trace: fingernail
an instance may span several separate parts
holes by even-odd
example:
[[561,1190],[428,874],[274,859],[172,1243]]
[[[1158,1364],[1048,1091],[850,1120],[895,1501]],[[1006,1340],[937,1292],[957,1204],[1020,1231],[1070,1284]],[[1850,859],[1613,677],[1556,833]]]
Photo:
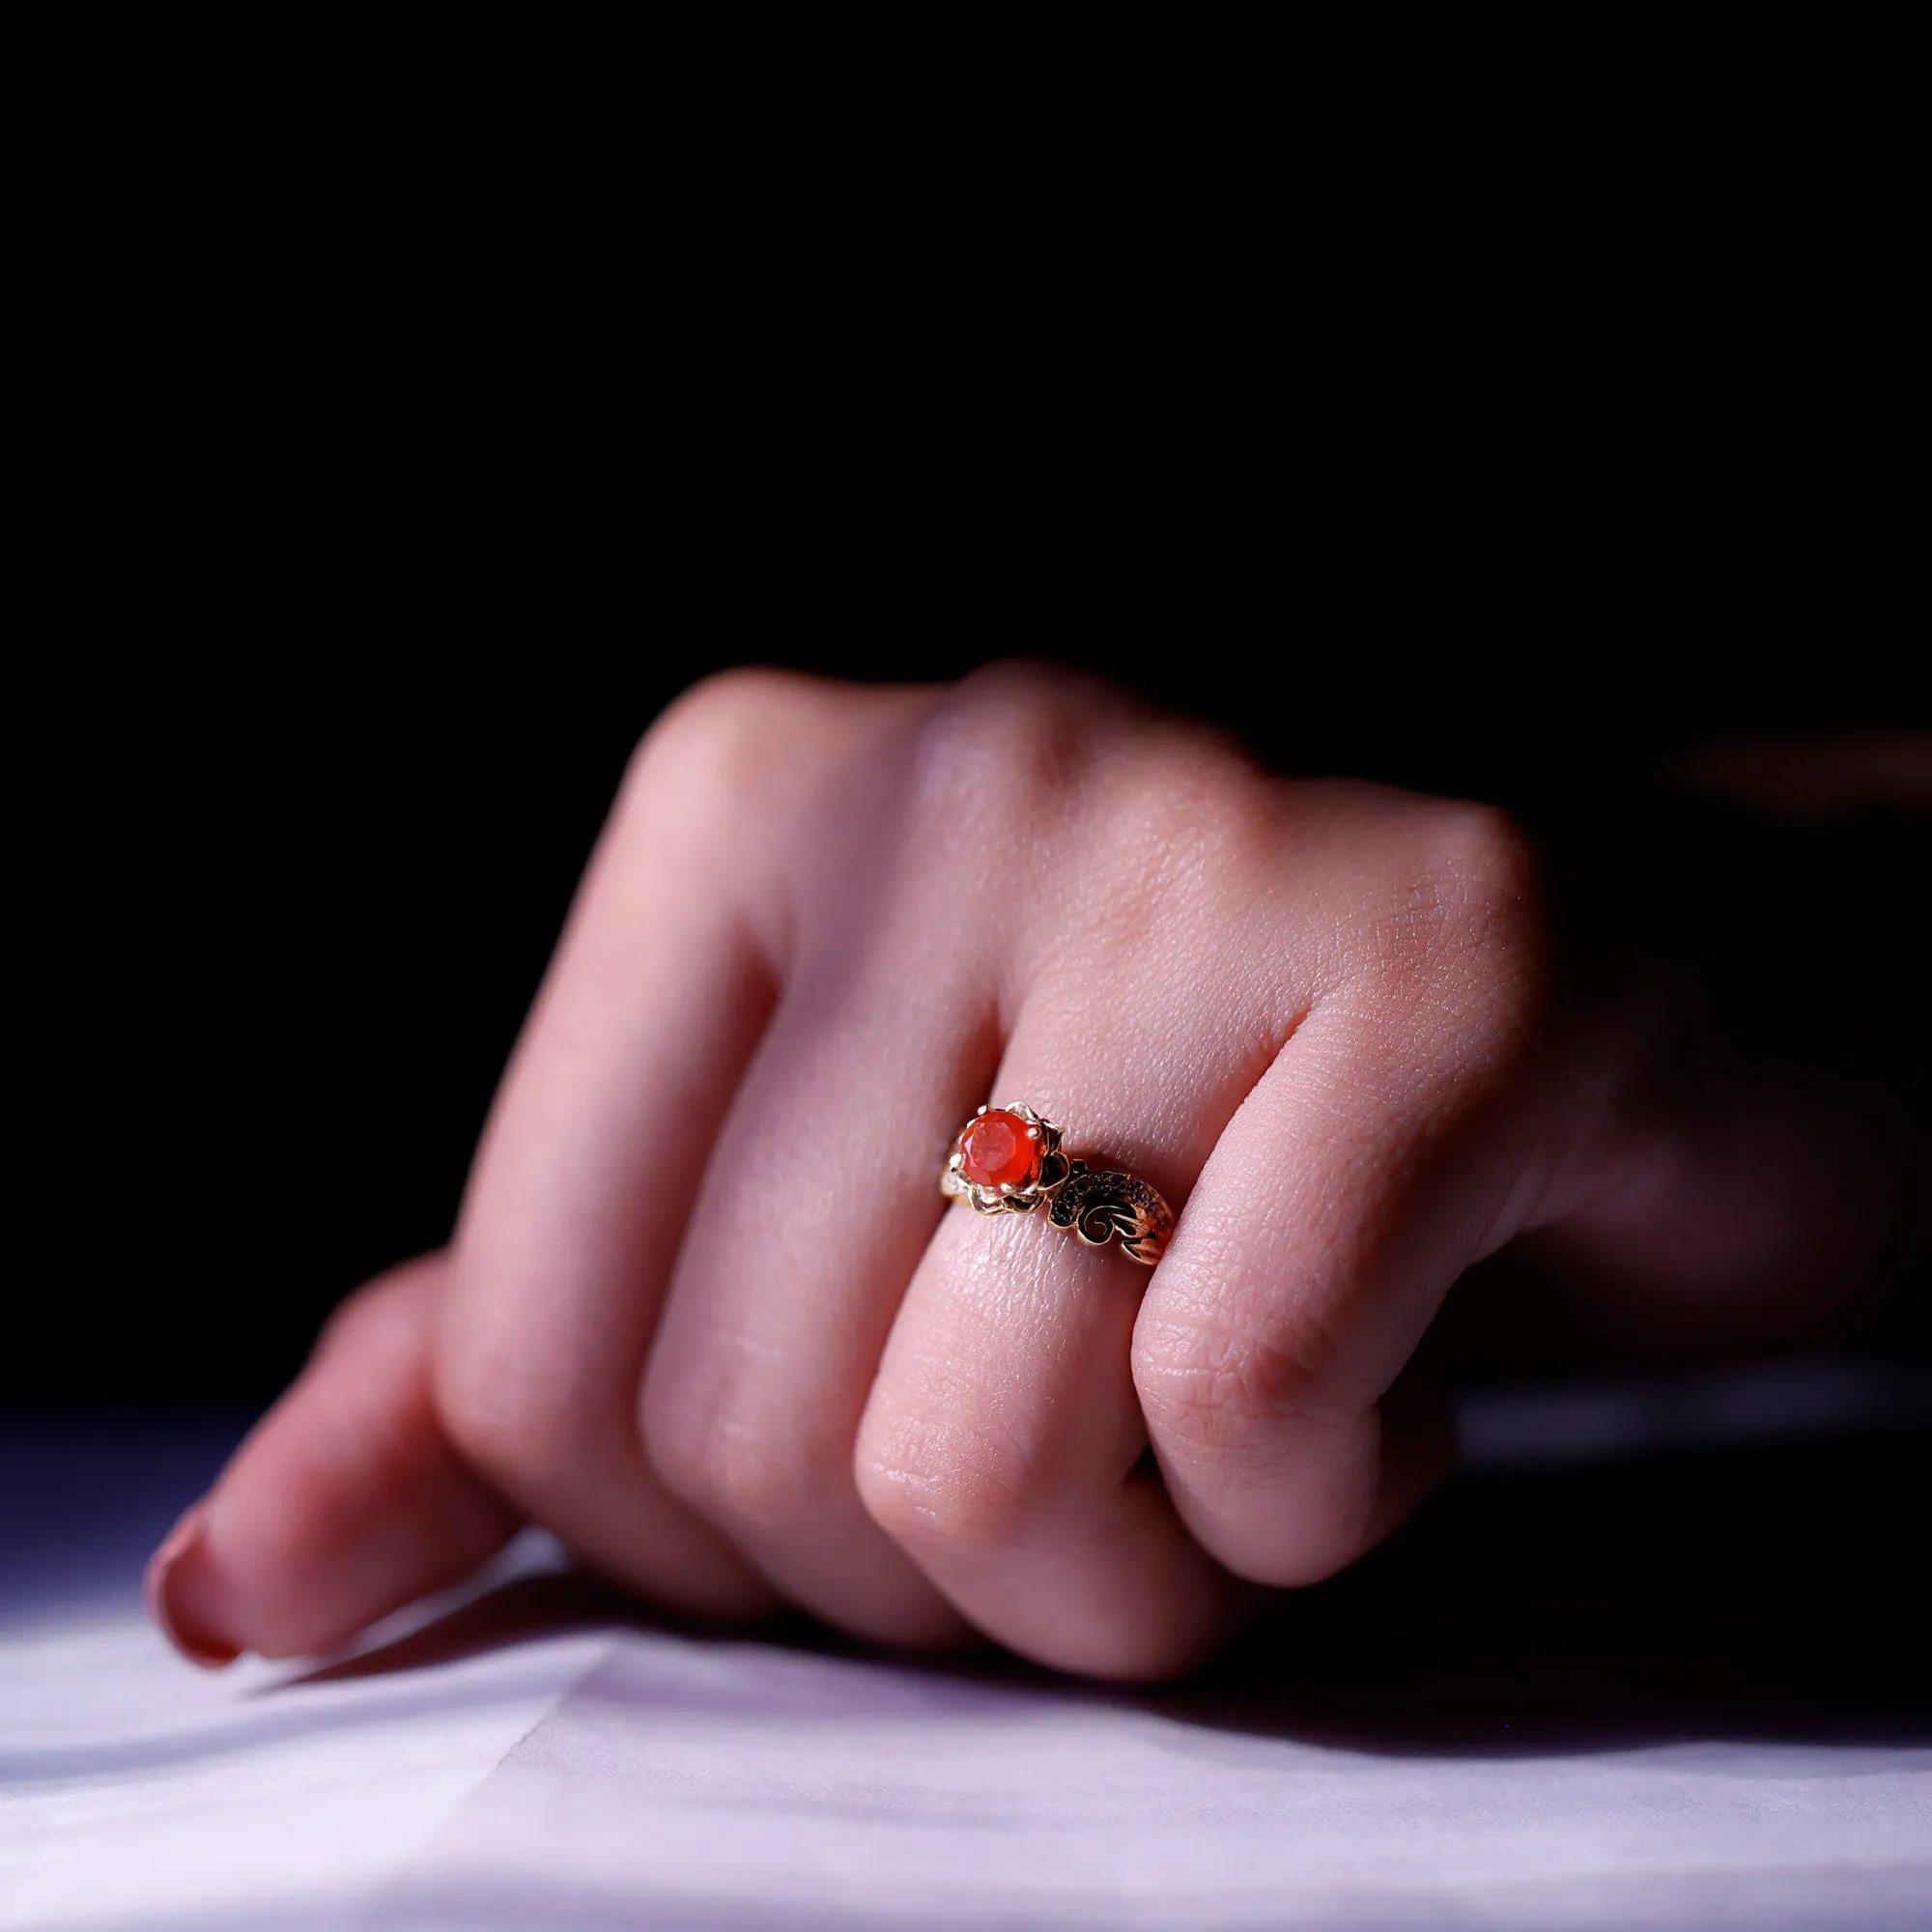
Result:
[[241,1656],[241,1647],[224,1634],[225,1582],[206,1547],[206,1507],[198,1503],[185,1512],[151,1559],[146,1576],[146,1596],[150,1614],[182,1656],[208,1669],[221,1668]]

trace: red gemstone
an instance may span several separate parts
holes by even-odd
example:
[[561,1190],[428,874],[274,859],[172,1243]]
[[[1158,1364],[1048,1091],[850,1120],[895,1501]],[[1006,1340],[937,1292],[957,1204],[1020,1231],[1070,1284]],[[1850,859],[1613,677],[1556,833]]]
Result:
[[1038,1128],[1005,1109],[990,1109],[970,1122],[960,1137],[961,1169],[968,1180],[982,1187],[1024,1187],[1037,1175],[1041,1151]]

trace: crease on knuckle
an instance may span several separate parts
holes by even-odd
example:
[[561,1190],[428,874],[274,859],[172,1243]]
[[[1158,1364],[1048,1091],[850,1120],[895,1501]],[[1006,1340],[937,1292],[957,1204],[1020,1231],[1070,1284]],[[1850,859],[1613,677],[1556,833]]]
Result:
[[641,1427],[646,1457],[654,1472],[674,1496],[708,1518],[769,1532],[798,1525],[831,1492],[838,1475],[837,1460],[794,1431],[776,1424],[765,1404],[728,1396],[692,1394],[668,1399],[653,1389],[644,1402]]
[[861,1501],[873,1521],[904,1548],[935,1556],[969,1559],[1011,1549],[1023,1540],[1037,1512],[1029,1455],[1009,1430],[992,1435],[927,1419],[917,1422],[905,1420],[863,1433],[855,1457],[854,1471]]
[[1254,1335],[1212,1314],[1143,1316],[1133,1343],[1133,1378],[1151,1431],[1166,1451],[1212,1467],[1248,1469],[1290,1435],[1305,1445],[1312,1431],[1341,1433],[1353,1428],[1375,1393],[1354,1401],[1341,1373],[1341,1351],[1320,1319],[1304,1311],[1292,1332],[1273,1338]]

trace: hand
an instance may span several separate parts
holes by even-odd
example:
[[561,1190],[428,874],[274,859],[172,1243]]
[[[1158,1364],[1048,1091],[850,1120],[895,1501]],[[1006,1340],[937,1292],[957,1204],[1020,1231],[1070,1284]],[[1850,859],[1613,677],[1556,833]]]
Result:
[[[157,1556],[150,1580],[167,1627],[201,1661],[317,1651],[472,1568],[527,1520],[649,1601],[707,1619],[755,1619],[788,1601],[868,1639],[929,1647],[988,1635],[1047,1664],[1116,1677],[1164,1676],[1195,1662],[1245,1616],[1259,1589],[1311,1583],[1350,1561],[1397,1523],[1449,1464],[1443,1408],[1397,1380],[1459,1275],[1526,1232],[1641,1298],[1775,1293],[1835,1212],[1814,1163],[1788,1188],[1776,1131],[1672,1118],[1647,1083],[1661,1036],[1640,1002],[1574,1000],[1553,953],[1528,845],[1499,812],[1357,784],[1272,779],[1215,737],[1145,712],[1106,686],[1007,667],[950,689],[850,689],[772,673],[735,673],[689,693],[643,741],[497,1101],[451,1247],[363,1289],[332,1321],[310,1366]],[[1027,1216],[982,1217],[940,1202],[937,1171],[960,1123],[983,1101],[1026,1101],[1066,1128],[1069,1148],[1143,1175],[1183,1211],[1152,1276]]]

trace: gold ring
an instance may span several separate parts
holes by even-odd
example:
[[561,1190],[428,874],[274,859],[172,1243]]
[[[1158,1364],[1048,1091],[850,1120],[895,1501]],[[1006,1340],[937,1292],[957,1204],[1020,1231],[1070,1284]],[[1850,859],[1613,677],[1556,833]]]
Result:
[[956,1137],[941,1177],[941,1191],[948,1199],[966,1202],[980,1213],[1029,1213],[1044,1205],[1051,1225],[1073,1234],[1087,1246],[1101,1246],[1118,1235],[1124,1254],[1150,1267],[1161,1258],[1175,1216],[1160,1193],[1141,1179],[1122,1171],[1091,1168],[1084,1160],[1068,1158],[1061,1150],[1062,1130],[1024,1104],[997,1108],[981,1105]]

